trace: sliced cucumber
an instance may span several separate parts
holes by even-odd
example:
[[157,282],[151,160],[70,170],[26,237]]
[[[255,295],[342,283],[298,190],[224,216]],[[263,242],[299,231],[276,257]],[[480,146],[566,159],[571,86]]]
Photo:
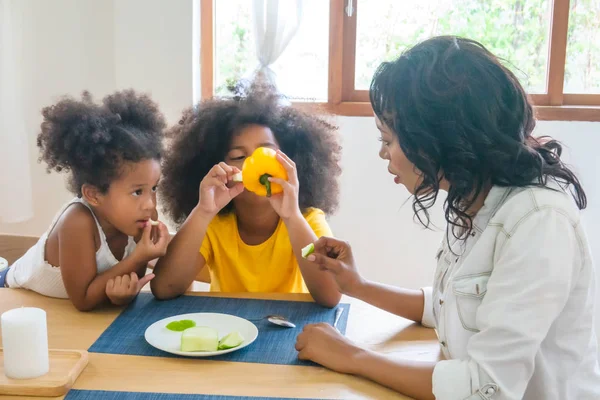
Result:
[[302,249],[302,257],[305,258],[307,257],[315,251],[314,243],[311,243],[303,248]]
[[240,345],[244,342],[244,339],[240,332],[235,331],[237,332],[232,332],[227,335],[220,340],[218,348],[220,350],[230,349],[236,347]]
[[217,351],[219,344],[218,335],[218,331],[215,329],[207,327],[192,327],[183,331],[181,339],[181,351],[187,352],[204,351]]
[[166,327],[168,329],[172,331],[175,331],[180,332],[192,327],[196,327],[196,323],[192,320],[189,320],[185,319],[187,320],[174,321],[170,322]]

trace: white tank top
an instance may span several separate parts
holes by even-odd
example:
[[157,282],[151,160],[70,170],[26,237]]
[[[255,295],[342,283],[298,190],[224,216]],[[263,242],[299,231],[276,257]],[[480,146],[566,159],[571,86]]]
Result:
[[[46,296],[60,298],[69,298],[62,279],[61,268],[57,266],[53,266],[46,262],[45,247],[47,239],[60,217],[68,207],[75,203],[80,203],[87,207],[94,217],[101,241],[100,246],[96,253],[97,274],[105,272],[119,262],[109,248],[105,234],[91,208],[84,199],[76,198],[65,205],[54,218],[50,227],[40,238],[38,242],[10,267],[6,277],[9,288],[22,288],[31,290]],[[132,237],[128,237],[128,241],[123,258],[131,254],[135,248],[136,244]]]

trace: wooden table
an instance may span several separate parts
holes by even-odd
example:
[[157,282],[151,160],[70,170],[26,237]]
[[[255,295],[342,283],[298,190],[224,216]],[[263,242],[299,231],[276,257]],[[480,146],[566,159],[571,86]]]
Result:
[[[74,385],[75,389],[178,393],[194,393],[267,397],[285,397],[331,399],[407,399],[379,385],[361,378],[336,373],[320,367],[279,365],[188,359],[118,355],[90,353],[88,365]],[[344,297],[343,301],[352,303],[346,336],[363,346],[404,358],[427,360],[439,359],[439,346],[434,331],[380,310],[354,299]],[[86,313],[77,311],[68,300],[51,299],[25,290],[0,289],[0,313],[13,308],[24,306],[40,307],[47,311],[49,347],[55,349],[74,349],[87,350],[119,314],[120,309],[109,309]],[[311,301],[310,296],[293,294],[219,294],[192,291],[189,295],[284,300]],[[1,400],[8,399],[23,400],[31,397],[0,396]]]

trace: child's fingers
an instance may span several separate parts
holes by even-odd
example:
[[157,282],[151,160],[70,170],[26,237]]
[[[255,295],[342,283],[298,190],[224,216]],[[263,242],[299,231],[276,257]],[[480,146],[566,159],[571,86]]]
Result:
[[233,168],[225,163],[226,162],[220,162],[218,165],[225,171],[228,176],[233,174],[234,172]]
[[152,273],[146,275],[140,279],[139,280],[137,284],[137,289],[136,293],[140,293],[139,292],[146,284],[152,280],[152,279],[156,276]]
[[163,223],[161,222],[157,228],[157,243],[163,239],[169,240],[170,239],[170,235],[167,226]]
[[269,177],[268,180],[273,183],[279,184],[284,190],[284,191],[293,189],[293,184],[292,186],[291,182],[284,180],[280,178],[273,177]]
[[229,188],[229,193],[232,199],[239,195],[240,194],[244,191],[244,187],[242,183],[236,183],[236,184]]
[[107,295],[112,294],[114,290],[114,288],[115,280],[112,278],[108,280],[106,284],[106,291]]
[[288,181],[294,184],[297,182],[297,178],[296,165],[289,157],[279,150],[278,149],[277,155],[277,159],[285,169],[288,175]]
[[213,187],[224,190],[227,190],[227,178],[224,178],[225,182],[221,179],[217,177],[207,177],[203,182],[203,188],[208,188]]
[[169,237],[169,234],[167,226],[163,223],[161,221],[157,227],[157,238],[159,239],[162,237]]
[[225,186],[228,180],[227,178],[227,174],[220,165],[215,165],[204,177],[200,183],[200,190],[202,191],[207,189],[211,187]]
[[121,287],[127,289],[129,286],[131,279],[130,275],[128,274],[121,276]]
[[277,159],[282,165],[286,170],[288,174],[294,171],[295,165],[292,160],[291,160],[281,152],[278,152],[276,156]]
[[[160,235],[160,225],[155,225],[156,226],[152,226],[151,236],[152,242],[153,243],[155,244],[157,242]],[[158,223],[160,224],[160,222]]]
[[[216,179],[223,183],[227,183],[228,172],[222,166],[218,164],[213,167],[210,171],[208,175],[208,177]],[[226,167],[227,165],[223,163]]]
[[280,158],[280,162],[283,160],[285,160],[288,164],[294,168],[296,166],[294,161],[282,151],[281,150],[277,150],[277,155],[279,160]]
[[135,292],[138,284],[138,276],[135,272],[131,272],[129,275],[129,281],[128,290],[130,293]]
[[146,224],[143,229],[142,240],[142,241],[147,243],[151,242],[151,238],[152,226],[150,223],[151,222],[146,222]]
[[155,244],[156,248],[159,249],[166,249],[170,240],[170,236],[167,228],[166,225],[165,225],[161,223],[161,225],[159,225],[159,231],[158,238]]
[[[213,177],[216,176],[226,176],[227,174],[226,170],[220,164],[216,164],[218,165],[213,166],[209,172],[209,176]],[[225,166],[227,165],[223,163]]]
[[114,278],[114,284],[115,290],[120,287],[122,282],[122,277],[120,276],[118,276]]

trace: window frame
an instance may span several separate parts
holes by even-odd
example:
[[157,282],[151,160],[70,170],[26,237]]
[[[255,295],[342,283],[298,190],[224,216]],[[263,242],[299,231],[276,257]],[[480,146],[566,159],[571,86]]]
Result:
[[[328,102],[317,103],[297,102],[292,104],[301,108],[321,108],[332,113],[345,116],[373,116],[373,111],[369,101],[368,90],[355,90],[355,69],[342,66],[356,66],[357,8],[358,0],[329,0],[330,8],[329,41]],[[564,93],[564,78],[566,58],[570,0],[553,0],[549,37],[549,50],[547,70],[547,93],[529,95],[539,120],[594,121],[600,121],[600,94],[580,94]],[[214,29],[214,0],[200,0],[200,43],[201,99],[214,97],[214,50],[215,40]],[[346,9],[351,3],[353,12],[349,16]]]

